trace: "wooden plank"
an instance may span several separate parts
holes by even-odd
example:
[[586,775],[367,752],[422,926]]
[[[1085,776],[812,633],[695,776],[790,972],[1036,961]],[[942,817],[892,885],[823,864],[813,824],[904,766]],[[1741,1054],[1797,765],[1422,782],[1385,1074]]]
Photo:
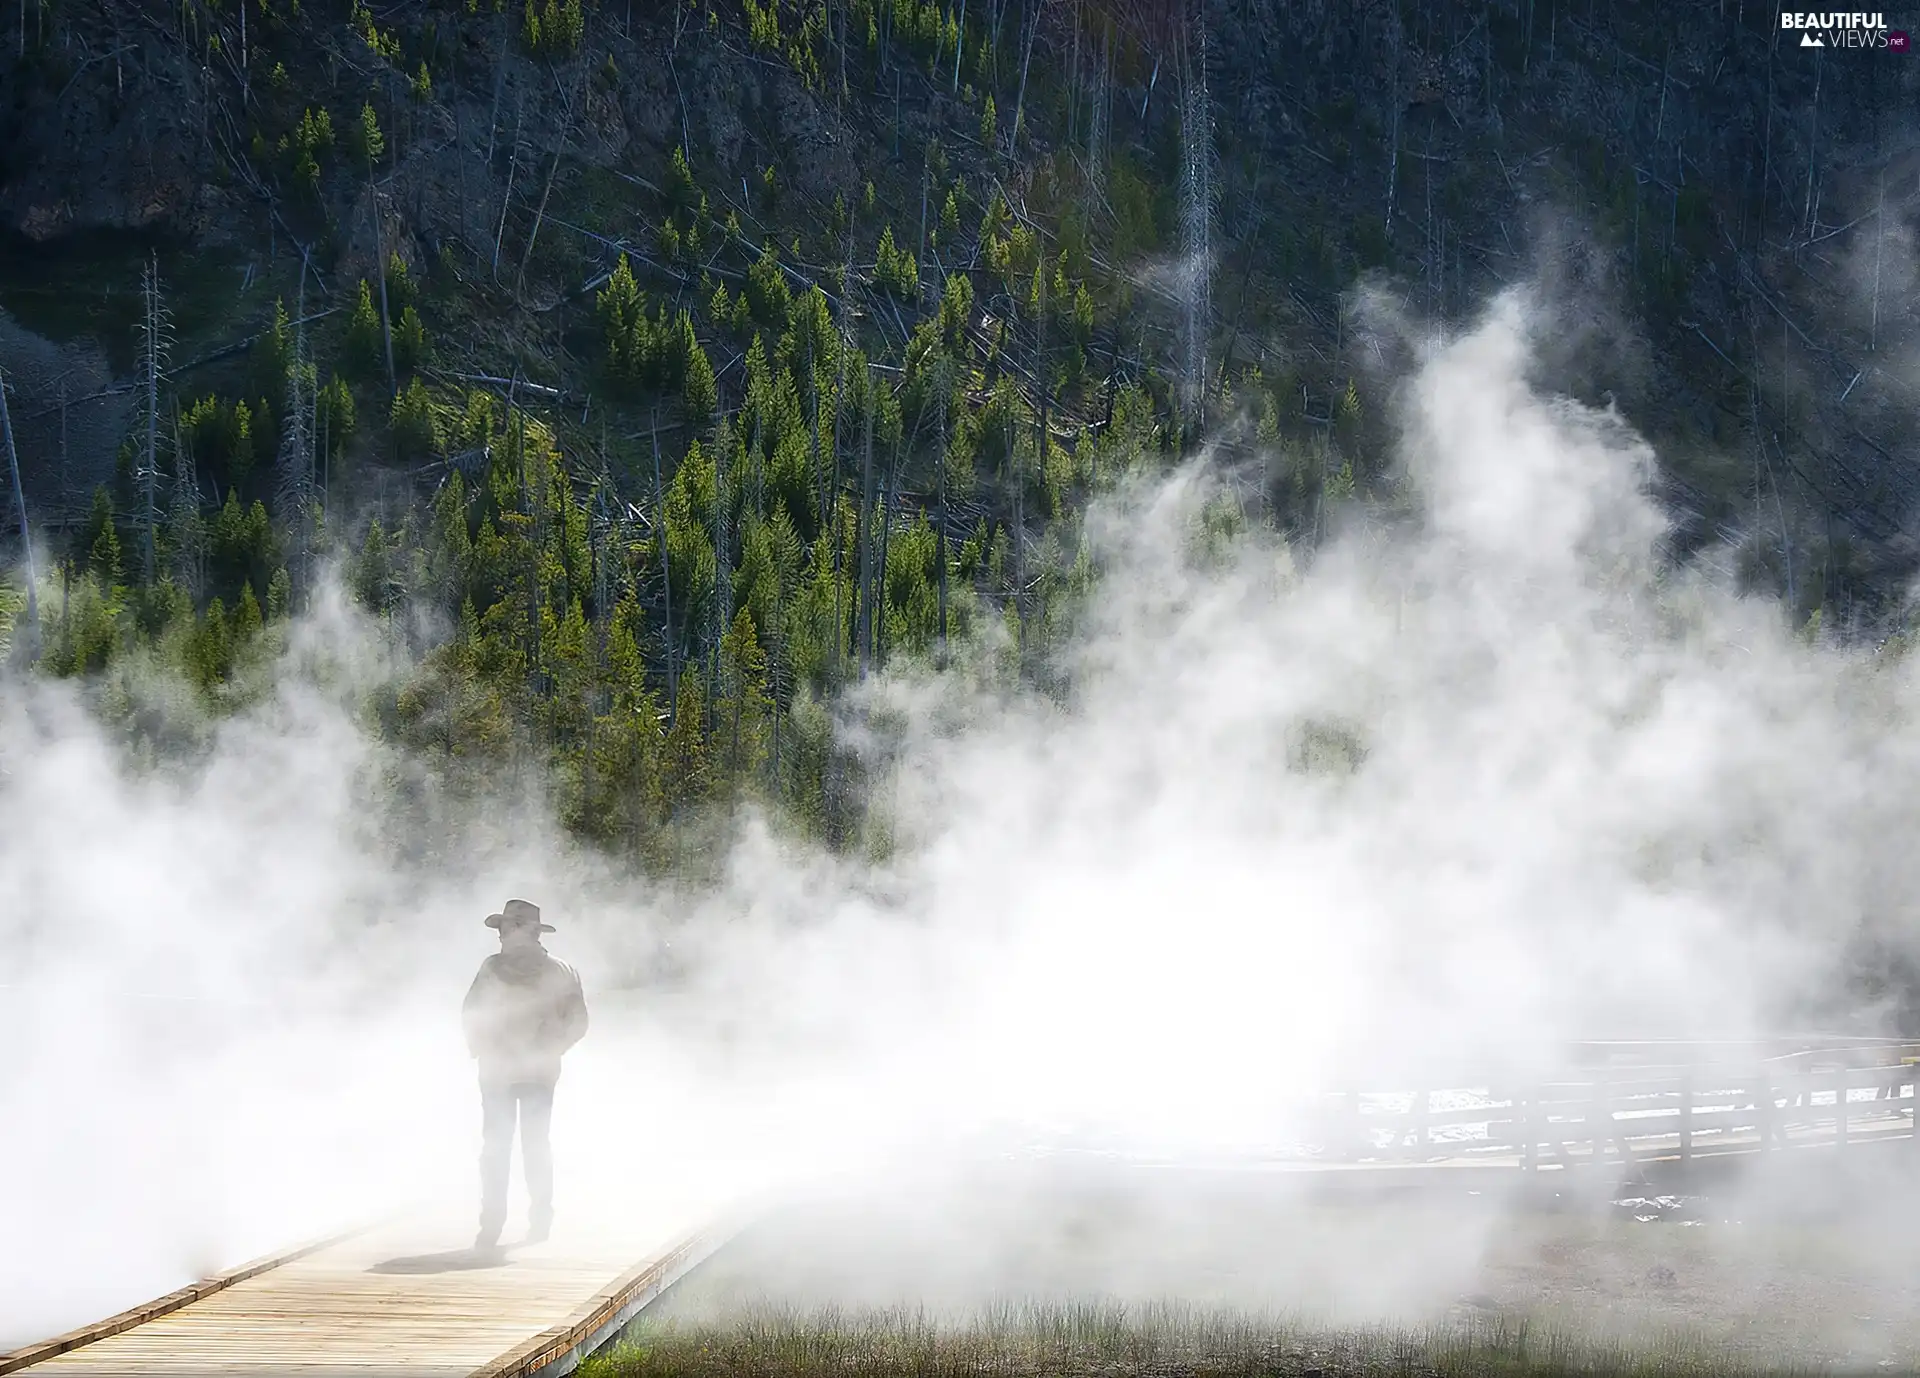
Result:
[[33,1364],[124,1332],[155,1319],[180,1310],[218,1292],[319,1251],[362,1231],[370,1226],[362,1226],[311,1241],[260,1258],[192,1284],[89,1325],[0,1356],[0,1375],[11,1374]]
[[665,1253],[630,1270],[577,1309],[566,1321],[532,1338],[476,1372],[473,1378],[531,1378],[566,1372],[646,1305],[713,1252],[724,1238],[716,1232],[687,1236]]
[[692,1231],[670,1220],[632,1231],[627,1213],[611,1213],[540,1245],[524,1245],[487,1253],[433,1247],[464,1236],[464,1222],[422,1220],[338,1237],[220,1277],[221,1287],[180,1300],[178,1294],[114,1318],[133,1322],[108,1334],[108,1323],[86,1329],[97,1338],[61,1349],[70,1336],[21,1352],[17,1369],[31,1365],[34,1375],[269,1375],[370,1373],[547,1378],[569,1371],[582,1356],[724,1241],[733,1227]]

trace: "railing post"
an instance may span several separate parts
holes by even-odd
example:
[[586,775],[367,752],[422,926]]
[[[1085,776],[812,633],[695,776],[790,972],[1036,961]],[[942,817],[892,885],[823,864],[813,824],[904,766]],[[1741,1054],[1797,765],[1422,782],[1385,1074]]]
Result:
[[1840,1149],[1846,1147],[1849,1141],[1849,1110],[1850,1068],[1843,1056],[1836,1074],[1835,1108],[1836,1144]]
[[1431,1090],[1422,1090],[1416,1093],[1414,1104],[1413,1130],[1414,1138],[1414,1157],[1416,1161],[1424,1161],[1428,1155],[1429,1118],[1431,1110]]
[[1680,1156],[1683,1164],[1689,1162],[1692,1152],[1694,1095],[1693,1084],[1693,1069],[1689,1066],[1682,1071],[1680,1094],[1681,1098],[1680,1113]]
[[1774,1107],[1772,1089],[1764,1066],[1755,1073],[1755,1086],[1756,1129],[1759,1139],[1759,1149],[1763,1154],[1773,1149],[1773,1117]]
[[1523,1137],[1521,1161],[1521,1167],[1524,1172],[1531,1172],[1537,1169],[1536,1152],[1535,1102],[1537,1098],[1532,1087],[1522,1087],[1521,1092],[1521,1126]]

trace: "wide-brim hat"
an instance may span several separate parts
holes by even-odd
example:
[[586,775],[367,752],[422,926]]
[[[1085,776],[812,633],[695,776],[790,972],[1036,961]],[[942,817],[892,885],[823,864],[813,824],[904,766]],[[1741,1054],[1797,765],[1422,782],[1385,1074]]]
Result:
[[524,926],[534,927],[538,932],[547,933],[556,931],[553,927],[542,922],[540,908],[528,901],[510,898],[503,907],[502,911],[488,916],[485,921],[486,926],[497,929],[518,928]]

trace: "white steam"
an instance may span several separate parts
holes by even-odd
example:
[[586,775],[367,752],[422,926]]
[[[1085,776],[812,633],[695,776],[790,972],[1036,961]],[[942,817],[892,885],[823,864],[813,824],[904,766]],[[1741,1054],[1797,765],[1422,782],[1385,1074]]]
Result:
[[[62,685],[0,683],[0,1165],[11,1243],[0,1256],[0,1346],[50,1333],[396,1201],[470,1193],[479,1118],[455,1011],[490,936],[479,920],[511,893],[538,900],[559,929],[549,945],[584,969],[596,1024],[562,1079],[556,1122],[562,1211],[596,1185],[676,1182],[716,1199],[824,1170],[965,1149],[1069,1142],[1176,1155],[1263,1154],[1294,1142],[1298,1096],[1318,1086],[1549,1057],[1566,1038],[1755,1033],[1834,1006],[1850,939],[1899,925],[1914,884],[1920,738],[1912,673],[1797,641],[1775,607],[1653,558],[1663,522],[1641,487],[1651,456],[1614,421],[1531,390],[1526,303],[1511,296],[1411,380],[1404,397],[1406,462],[1426,514],[1419,530],[1350,529],[1305,566],[1256,537],[1217,559],[1195,555],[1195,519],[1210,482],[1200,469],[1126,492],[1089,521],[1105,576],[1073,654],[1074,689],[1066,706],[905,678],[873,692],[904,723],[896,797],[904,844],[883,875],[745,829],[722,887],[699,897],[622,881],[568,849],[534,804],[502,796],[471,816],[448,806],[398,848],[365,811],[363,784],[388,758],[355,724],[356,695],[383,672],[369,629],[336,602],[307,618],[272,702],[224,726],[203,769],[137,778]],[[614,992],[670,935],[692,978],[674,992]]]

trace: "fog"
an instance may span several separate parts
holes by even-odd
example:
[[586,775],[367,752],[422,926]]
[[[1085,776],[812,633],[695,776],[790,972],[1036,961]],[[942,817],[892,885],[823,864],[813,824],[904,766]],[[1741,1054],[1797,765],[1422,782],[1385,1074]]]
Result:
[[[1087,523],[1102,579],[1069,651],[1066,701],[903,671],[856,694],[848,720],[892,723],[899,847],[885,866],[821,856],[744,819],[721,885],[698,894],[628,879],[569,848],[533,794],[443,805],[403,837],[366,796],[395,765],[359,724],[362,695],[392,671],[376,630],[332,593],[302,619],[270,700],[222,726],[199,765],[133,771],[66,684],[0,682],[0,1171],[11,1229],[0,1259],[0,1348],[60,1331],[281,1245],[414,1201],[477,1195],[478,1106],[456,1012],[476,964],[495,944],[481,920],[511,894],[543,905],[553,951],[581,968],[596,1026],[569,1060],[555,1107],[560,1210],[638,1211],[663,1189],[715,1208],[854,1178],[945,1222],[926,1236],[985,1258],[1055,1190],[1009,1193],[998,1211],[957,1187],[969,1163],[1045,1147],[1190,1163],[1272,1158],[1300,1141],[1300,1106],[1315,1089],[1552,1062],[1567,1039],[1748,1035],[1820,1025],[1884,1033],[1888,1012],[1845,996],[1861,937],[1908,934],[1920,792],[1920,717],[1912,668],[1799,637],[1770,599],[1743,596],[1715,566],[1661,567],[1662,515],[1643,489],[1654,457],[1622,424],[1536,387],[1531,362],[1557,311],[1515,292],[1408,374],[1394,401],[1411,511],[1394,520],[1349,513],[1311,559],[1266,536],[1204,542],[1198,514],[1228,491],[1208,458],[1107,500]],[[1307,1234],[1265,1233],[1270,1278],[1305,1274],[1367,1306],[1411,1304],[1356,1247],[1332,1271]],[[1423,1298],[1465,1283],[1489,1227],[1455,1221],[1407,1254]],[[1197,1253],[1157,1249],[1156,1289],[1205,1291]],[[1100,1279],[1154,1248],[1121,1229]],[[1371,328],[1416,350],[1426,345],[1376,306]]]

